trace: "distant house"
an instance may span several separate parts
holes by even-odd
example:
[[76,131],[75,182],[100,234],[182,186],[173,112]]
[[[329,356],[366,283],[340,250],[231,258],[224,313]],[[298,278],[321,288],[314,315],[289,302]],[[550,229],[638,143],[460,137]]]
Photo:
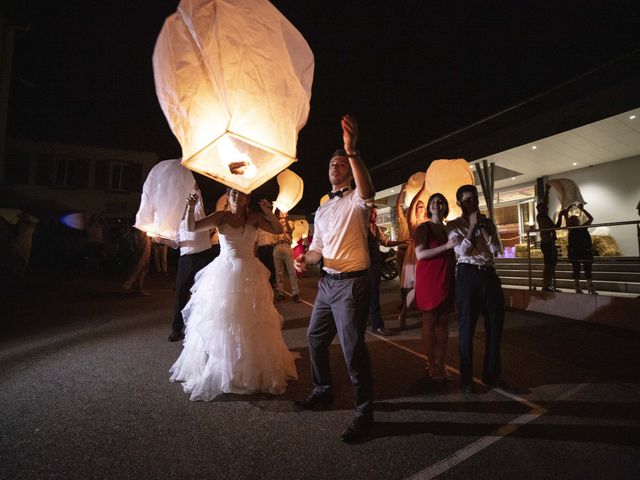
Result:
[[58,212],[62,211],[95,213],[104,212],[107,217],[116,218],[133,217],[138,209],[142,185],[149,171],[160,160],[156,153],[24,140],[9,139],[5,156],[0,165],[0,177],[2,193],[0,200],[3,207]]

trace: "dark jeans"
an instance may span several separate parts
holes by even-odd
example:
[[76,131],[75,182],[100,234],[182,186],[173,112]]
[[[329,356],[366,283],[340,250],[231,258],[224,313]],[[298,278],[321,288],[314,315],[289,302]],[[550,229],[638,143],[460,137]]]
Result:
[[541,250],[543,254],[543,259],[544,265],[549,265],[553,266],[557,265],[557,249],[555,244],[551,242],[544,242],[540,244]]
[[500,348],[504,319],[504,298],[500,280],[493,268],[480,270],[471,265],[459,264],[457,268],[456,281],[456,302],[458,311],[459,329],[460,372],[462,385],[472,383],[473,371],[473,341],[478,315],[482,314],[485,321],[485,349],[483,371],[483,379],[496,380],[501,375],[501,359]]
[[274,245],[263,245],[257,247],[257,256],[260,261],[266,266],[270,273],[269,283],[270,283],[272,287],[276,287],[276,274],[273,253]]
[[371,321],[371,326],[374,331],[378,329],[384,328],[384,323],[381,316],[380,297],[379,288],[380,290],[381,276],[380,267],[373,265],[369,267],[369,278],[371,286],[371,297],[369,313],[369,317]]
[[184,323],[182,311],[189,299],[190,295],[190,290],[194,283],[195,276],[199,271],[210,263],[219,255],[220,251],[219,245],[214,245],[210,249],[197,253],[189,255],[182,255],[179,257],[176,276],[176,294],[174,319],[172,325],[172,329],[177,332],[182,331],[184,327]]
[[364,339],[367,323],[370,298],[370,283],[367,274],[359,277],[338,280],[324,277],[319,281],[318,292],[314,305],[307,334],[310,350],[314,391],[319,393],[331,391],[332,379],[329,358],[329,347],[337,332],[356,398],[356,416],[369,416],[373,414],[372,382],[369,355]]

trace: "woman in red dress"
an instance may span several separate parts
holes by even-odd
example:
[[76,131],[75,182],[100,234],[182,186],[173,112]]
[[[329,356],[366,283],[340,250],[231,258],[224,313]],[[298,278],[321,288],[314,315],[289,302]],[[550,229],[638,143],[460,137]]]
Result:
[[415,307],[422,312],[423,328],[423,336],[426,346],[428,362],[427,370],[433,381],[444,381],[447,377],[445,364],[448,341],[448,315],[454,311],[454,287],[455,255],[452,248],[459,242],[458,238],[449,240],[443,222],[449,212],[448,202],[442,194],[434,193],[427,202],[427,216],[429,220],[420,225],[416,230],[415,249],[417,260],[415,290]]

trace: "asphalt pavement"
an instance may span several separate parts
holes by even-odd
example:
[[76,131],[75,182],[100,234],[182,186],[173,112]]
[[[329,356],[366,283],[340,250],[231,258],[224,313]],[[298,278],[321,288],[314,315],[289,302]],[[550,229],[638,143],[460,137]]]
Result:
[[[303,304],[293,303],[289,297],[276,305],[285,318],[283,335],[291,350],[299,352],[302,358],[296,362],[300,379],[291,382],[285,395],[223,395],[210,402],[190,402],[179,384],[169,382],[168,370],[180,352],[181,344],[168,342],[173,304],[173,276],[151,275],[147,283],[150,297],[120,292],[117,278],[94,273],[32,272],[25,283],[6,285],[1,294],[2,314],[0,342],[0,479],[401,479],[408,478],[539,479],[640,479],[640,336],[639,332],[527,312],[508,311],[503,342],[504,374],[518,393],[491,390],[478,384],[479,394],[463,394],[458,391],[456,322],[451,323],[448,364],[452,378],[445,384],[432,383],[426,376],[419,316],[411,315],[406,330],[389,337],[366,334],[374,372],[376,423],[369,438],[357,446],[342,443],[339,436],[352,418],[352,391],[338,344],[331,346],[336,402],[329,412],[298,411],[292,401],[306,397],[312,385],[305,333],[315,293],[316,278],[301,279]],[[398,329],[398,280],[383,283],[382,305],[387,328]],[[480,373],[484,342],[481,324],[475,342],[475,370]]]

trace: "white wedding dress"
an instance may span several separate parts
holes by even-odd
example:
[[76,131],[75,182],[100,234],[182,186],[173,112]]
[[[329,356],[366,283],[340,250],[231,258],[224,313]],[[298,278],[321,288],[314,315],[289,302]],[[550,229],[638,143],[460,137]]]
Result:
[[170,370],[170,381],[183,382],[184,391],[191,394],[190,400],[210,400],[221,393],[250,394],[260,392],[280,394],[286,392],[287,380],[298,379],[294,359],[300,355],[288,350],[281,333],[282,317],[273,305],[273,292],[269,283],[269,270],[253,255],[257,236],[257,229],[250,225],[237,228],[223,224],[219,229],[221,252],[217,258],[197,274],[190,299],[182,312],[186,328],[183,351]]

